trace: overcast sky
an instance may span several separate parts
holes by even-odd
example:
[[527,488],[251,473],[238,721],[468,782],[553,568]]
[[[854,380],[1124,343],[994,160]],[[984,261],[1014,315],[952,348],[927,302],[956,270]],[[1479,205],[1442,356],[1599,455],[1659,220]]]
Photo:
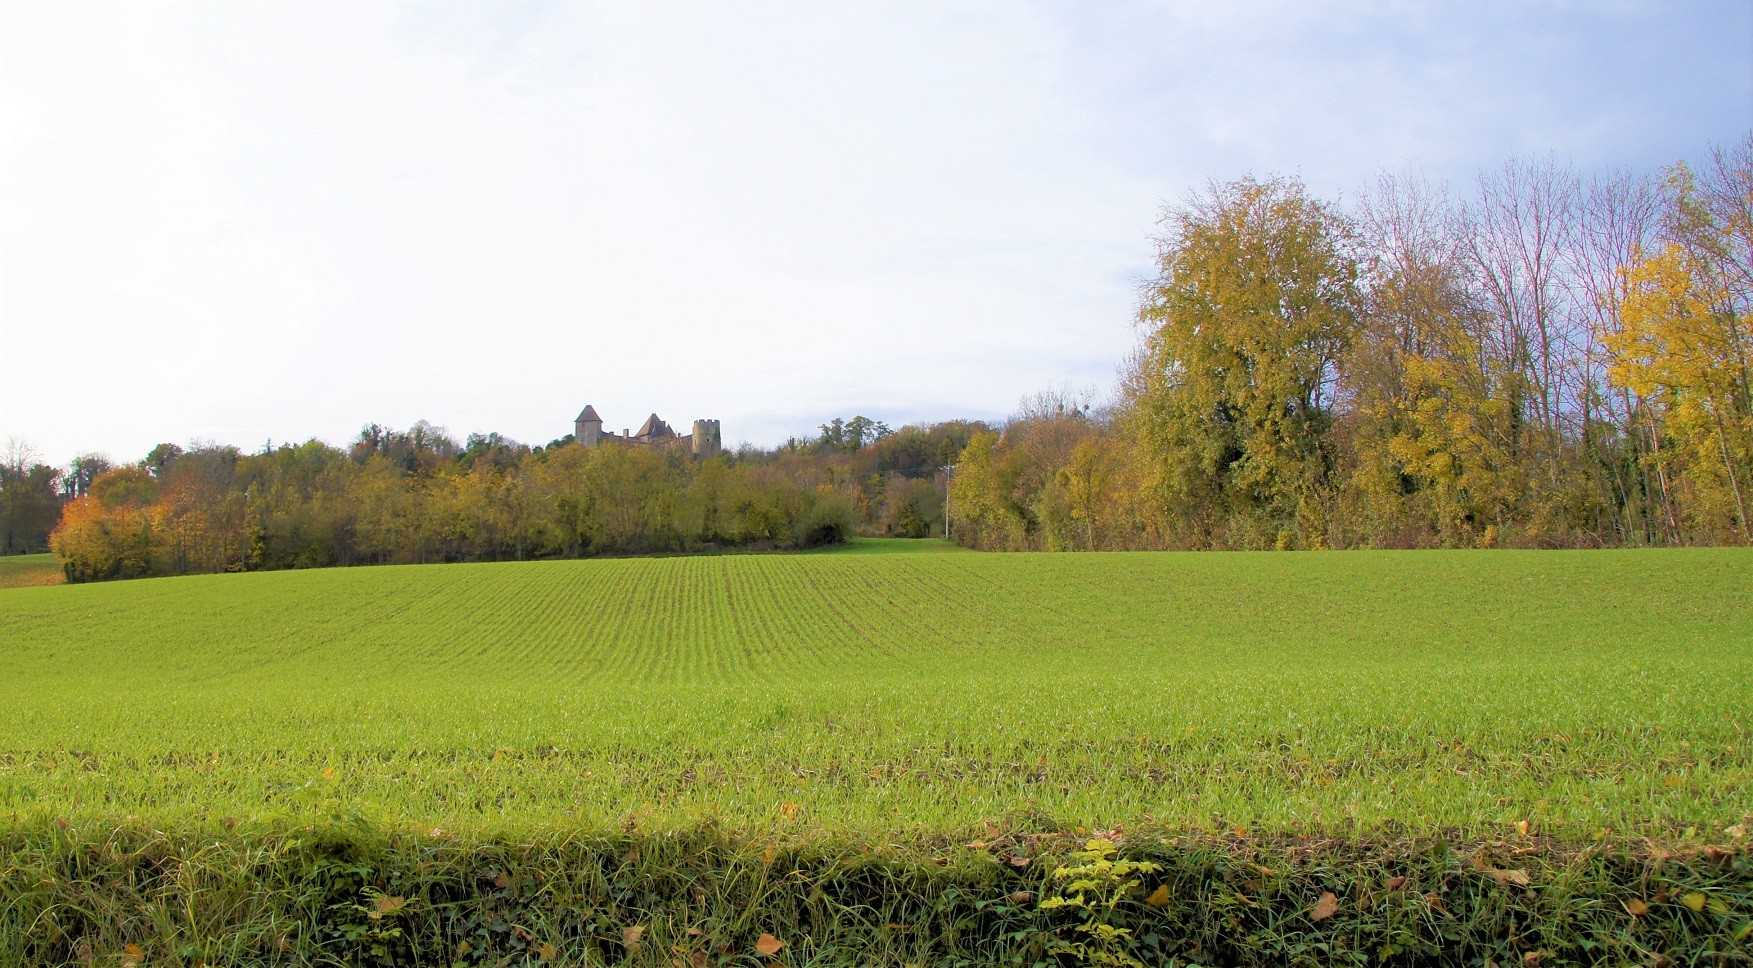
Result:
[[1753,127],[1753,0],[1407,3],[493,3],[28,3],[0,3],[0,439],[22,437],[55,464],[86,450],[137,461],[155,442],[209,439],[257,450],[266,440],[348,442],[367,421],[403,427],[424,418],[459,435],[492,429],[534,444],[566,434],[587,402],[614,428],[635,427],[653,410],[683,429],[695,417],[719,417],[727,440],[773,444],[840,414],[902,422],[1008,414],[1023,395],[1060,383],[1106,390],[1135,337],[1130,318],[1159,209],[1212,177],[1296,173],[1323,196],[1353,195],[1382,169],[1412,166],[1463,185],[1510,154],[1553,155],[1586,170],[1693,159]]

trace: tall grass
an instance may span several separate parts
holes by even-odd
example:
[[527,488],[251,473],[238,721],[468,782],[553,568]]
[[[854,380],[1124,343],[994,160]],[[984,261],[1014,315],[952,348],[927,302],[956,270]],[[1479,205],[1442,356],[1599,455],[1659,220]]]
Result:
[[[711,830],[540,835],[511,840],[402,834],[345,826],[167,833],[133,824],[116,828],[24,827],[0,835],[0,960],[7,964],[304,965],[1019,965],[1067,963],[1048,954],[1083,937],[1077,915],[1040,902],[1066,893],[1054,866],[1071,844],[1063,838],[1001,836],[969,844],[878,845],[826,842],[779,846],[739,841]],[[1127,933],[1113,948],[1117,957],[1151,965],[1729,965],[1753,958],[1753,855],[1733,848],[1670,852],[1614,847],[1565,848],[1528,842],[1455,844],[1439,838],[1325,842],[1141,835],[1124,842],[1127,853],[1157,866],[1100,921]]]

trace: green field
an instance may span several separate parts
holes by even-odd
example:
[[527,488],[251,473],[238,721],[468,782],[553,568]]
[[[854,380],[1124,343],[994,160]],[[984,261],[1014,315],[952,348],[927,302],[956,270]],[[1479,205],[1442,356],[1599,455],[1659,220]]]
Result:
[[64,579],[60,565],[53,554],[43,554],[0,556],[0,589],[60,584]]
[[1413,829],[1496,836],[1522,823],[1579,842],[1604,830],[1668,840],[1737,824],[1753,807],[1753,554],[1704,550],[1647,552],[992,555],[953,553],[738,556],[384,568],[215,576],[6,591],[1,597],[0,812],[26,815],[261,821],[344,810],[374,822],[454,829],[677,827],[709,820],[732,829],[857,840],[959,837],[988,828],[1161,827],[1347,834]]
[[[0,590],[0,964],[838,965],[1731,964],[1753,956],[1753,555],[1741,550],[978,555],[933,542],[861,542],[839,552],[343,569]],[[1054,907],[1040,901],[1071,889],[1055,868],[1097,831],[1158,868],[1109,884],[1108,908]],[[1126,929],[1093,949],[1095,924]]]

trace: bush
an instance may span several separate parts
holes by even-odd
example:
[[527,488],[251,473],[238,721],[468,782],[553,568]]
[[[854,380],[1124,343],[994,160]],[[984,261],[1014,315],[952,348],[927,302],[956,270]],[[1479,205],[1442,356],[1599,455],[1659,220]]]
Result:
[[838,494],[827,494],[819,496],[796,526],[796,542],[798,547],[812,547],[843,543],[852,533],[856,523],[856,514],[850,502]]

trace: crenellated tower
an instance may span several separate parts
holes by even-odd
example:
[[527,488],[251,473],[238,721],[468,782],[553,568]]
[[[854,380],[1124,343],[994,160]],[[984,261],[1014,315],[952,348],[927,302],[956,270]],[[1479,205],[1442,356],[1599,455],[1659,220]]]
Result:
[[691,439],[692,451],[695,456],[703,458],[715,456],[722,451],[722,445],[719,420],[715,419],[702,419],[693,421]]

